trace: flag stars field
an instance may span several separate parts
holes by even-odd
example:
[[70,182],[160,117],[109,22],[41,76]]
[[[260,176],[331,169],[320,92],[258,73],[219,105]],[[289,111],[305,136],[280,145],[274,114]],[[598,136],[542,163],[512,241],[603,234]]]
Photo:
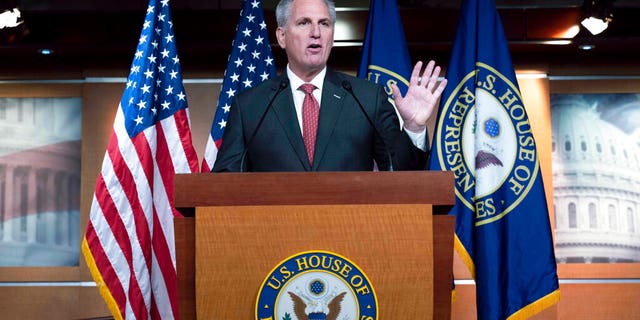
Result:
[[202,164],[202,171],[209,171],[213,166],[225,127],[229,113],[232,107],[232,99],[243,90],[253,87],[276,75],[275,67],[268,39],[267,28],[264,17],[261,1],[255,0],[244,0],[233,42],[231,44],[231,49],[225,74],[209,136],[205,149],[204,160]]

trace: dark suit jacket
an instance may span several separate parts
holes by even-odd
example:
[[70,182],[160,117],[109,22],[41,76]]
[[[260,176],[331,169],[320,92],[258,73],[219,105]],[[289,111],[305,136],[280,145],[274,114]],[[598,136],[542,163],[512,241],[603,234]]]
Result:
[[[282,81],[289,83],[285,73],[254,88],[242,92],[234,100],[222,140],[222,144],[212,172],[240,171],[241,162],[245,168],[241,171],[369,171],[373,169],[374,158],[381,170],[388,170],[388,153],[393,157],[394,170],[417,170],[425,168],[427,158],[426,153],[415,147],[405,133],[401,131],[396,113],[382,86],[344,74],[327,70],[323,86],[314,163],[310,165],[305,149],[295,109],[291,90],[288,86],[277,93]],[[384,143],[377,135],[358,106],[356,100],[341,86],[344,79],[350,82],[354,92],[383,137]],[[268,102],[276,95],[271,108],[267,113],[263,123],[256,129],[260,118],[266,110]],[[248,140],[255,130],[259,131],[247,147]],[[244,161],[242,160],[245,149],[247,150]]]

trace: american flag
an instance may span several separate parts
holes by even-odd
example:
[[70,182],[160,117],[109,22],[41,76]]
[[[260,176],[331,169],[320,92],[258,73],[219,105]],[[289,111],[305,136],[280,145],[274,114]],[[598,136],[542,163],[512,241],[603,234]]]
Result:
[[277,74],[267,34],[267,30],[261,1],[255,0],[244,0],[241,12],[226,70],[209,138],[206,145],[202,167],[202,172],[210,171],[216,159],[219,148],[222,142],[222,137],[233,99],[235,95],[244,90],[255,86]]
[[178,306],[173,219],[180,215],[173,206],[173,182],[175,173],[189,173],[198,171],[198,159],[192,144],[188,112],[168,0],[150,0],[145,20],[122,98],[119,104],[110,139],[97,181],[82,250],[88,266],[104,300],[116,319],[178,319]]

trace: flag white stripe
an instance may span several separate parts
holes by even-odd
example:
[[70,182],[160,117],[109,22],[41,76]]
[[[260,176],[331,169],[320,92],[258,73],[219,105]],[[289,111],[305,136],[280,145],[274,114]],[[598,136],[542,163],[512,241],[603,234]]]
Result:
[[[155,125],[144,132],[149,144],[155,146],[152,154],[154,166],[153,170],[154,174],[153,201],[161,230],[166,241],[173,268],[175,271],[176,264],[174,240],[173,217],[173,211],[170,205],[169,200],[165,186],[166,181],[162,180],[162,176],[159,169],[157,157],[157,144],[162,142],[169,151],[169,155],[172,160],[174,173],[176,170],[176,162],[181,162],[186,165],[187,172],[190,172],[188,165],[188,161],[176,126],[175,117],[172,116],[165,119],[160,122],[160,128],[166,141],[159,140]],[[156,276],[152,277],[151,283],[155,301],[158,311],[163,319],[173,317],[173,312],[163,275],[159,277]],[[158,263],[155,249],[152,253],[152,273],[161,275],[162,271]],[[153,138],[151,142],[149,138],[151,134],[148,130],[153,128]],[[153,227],[151,230],[153,234]]]
[[[123,289],[125,295],[129,292],[130,282],[130,269],[128,265],[127,260],[120,248],[120,247],[112,232],[101,208],[94,194],[90,218],[95,230],[97,238],[105,254]],[[127,319],[134,318],[129,299],[127,297],[125,310]]]
[[[191,173],[185,151],[182,146],[175,123],[174,117],[170,117],[160,122],[166,140],[166,144],[173,164],[173,169],[175,173],[179,173],[177,163],[183,166],[181,172]],[[174,243],[168,240],[173,238],[173,211],[168,197],[168,193],[165,187],[167,182],[157,178],[154,188],[154,202],[158,211],[158,216],[166,238],[168,243]],[[161,177],[157,164],[153,171],[156,176]],[[172,260],[175,266],[175,257],[172,253]],[[156,155],[154,153],[154,162],[157,163]],[[174,251],[172,246],[169,248]]]
[[[169,248],[169,252],[174,269],[176,264],[175,251],[174,241],[173,215],[173,211],[170,205],[168,195],[165,186],[166,182],[161,179],[161,175],[157,163],[156,152],[153,153],[154,165],[154,175],[157,179],[154,179],[154,189],[153,204],[154,204],[160,225]],[[174,138],[177,136],[177,132],[173,132],[165,130],[163,125],[164,136],[169,140],[169,137]],[[167,141],[168,145],[175,144],[175,140],[171,142]],[[173,151],[169,153],[173,156]],[[167,119],[174,119],[171,117]]]
[[[134,178],[137,193],[137,197],[147,223],[147,227],[151,235],[153,222],[152,214],[153,210],[151,202],[146,200],[152,198],[152,194],[150,189],[148,180],[143,167],[139,160],[136,150],[124,127],[124,121],[122,109],[119,107],[114,124],[114,131],[118,139],[118,148],[125,163]],[[131,238],[133,258],[133,265],[135,276],[138,282],[147,310],[150,310],[151,293],[149,280],[149,267],[146,262],[144,254],[138,236],[134,216],[141,213],[130,214],[133,212],[122,186],[118,183],[116,190],[118,194],[113,194],[109,188],[112,198],[118,200],[116,204],[117,209],[125,224],[127,232]],[[151,246],[151,239],[145,239]],[[145,136],[149,135],[145,130]],[[155,146],[151,145],[148,147],[152,148]]]
[[102,210],[94,194],[92,206],[92,214],[90,218],[95,230],[98,239],[102,248],[109,260],[109,262],[122,285],[125,292],[128,292],[128,280],[130,276],[130,270],[128,266],[127,261],[111,230]]
[[209,133],[206,146],[204,154],[203,161],[207,162],[208,165],[210,169],[212,169],[216,159],[217,159],[218,149],[212,137]]
[[[146,200],[151,199],[152,194],[147,176],[143,166],[139,159],[137,151],[127,133],[124,123],[123,113],[121,108],[119,107],[114,124],[114,131],[118,139],[118,148],[131,174],[134,178],[138,199],[143,210],[144,216],[147,221],[148,226],[152,226],[152,203]],[[148,130],[145,130],[142,134],[148,135]],[[150,148],[154,148],[154,145],[149,145]]]
[[[155,183],[155,188],[156,192],[153,201],[156,208],[159,222],[163,233],[167,243],[172,244],[174,243],[173,211],[169,204],[169,200],[164,188],[166,187],[163,182],[159,179]],[[174,269],[176,268],[175,246],[173,245],[168,245],[168,247]],[[159,175],[160,173],[157,167],[155,167],[154,171],[156,175]]]
[[[161,319],[173,319],[173,312],[168,292],[163,277],[152,277],[152,288],[154,295],[155,302]],[[161,274],[161,270],[159,266],[157,258],[154,251],[152,258],[152,274]]]
[[[109,194],[124,225],[131,244],[132,264],[134,275],[143,296],[145,307],[149,310],[151,297],[149,289],[149,282],[144,280],[149,278],[149,274],[143,251],[139,240],[134,217],[133,210],[129,202],[123,187],[115,175],[110,157],[106,156],[104,160],[102,175],[106,185]],[[122,261],[123,267],[130,268],[126,259]],[[146,181],[144,174],[136,176],[136,181],[141,177]],[[128,294],[128,288],[131,284],[128,284],[125,293]],[[124,142],[130,142],[129,138],[125,138]],[[119,139],[118,144],[120,147],[120,141],[123,141]],[[126,278],[126,284],[130,280]],[[110,255],[105,251],[108,257]],[[112,249],[111,245],[108,249]],[[132,167],[129,167],[130,172]]]
[[176,173],[191,173],[186,153],[182,145],[182,142],[180,138],[178,129],[176,123],[175,117],[170,117],[159,122],[165,135],[167,141],[167,145],[169,149],[169,153],[171,157],[174,169]]

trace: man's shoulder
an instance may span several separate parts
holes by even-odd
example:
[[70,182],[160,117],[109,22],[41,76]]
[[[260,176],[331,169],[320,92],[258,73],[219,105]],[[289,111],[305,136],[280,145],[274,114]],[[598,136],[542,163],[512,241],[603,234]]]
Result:
[[328,78],[338,86],[343,86],[343,82],[348,82],[352,87],[357,88],[363,88],[369,90],[375,90],[379,89],[379,85],[370,81],[366,79],[358,78],[352,75],[342,72],[329,70],[327,74]]
[[278,76],[268,79],[257,85],[253,87],[248,88],[241,92],[238,96],[240,98],[248,97],[256,95],[263,95],[273,91],[277,90],[283,80],[283,75],[278,75]]

